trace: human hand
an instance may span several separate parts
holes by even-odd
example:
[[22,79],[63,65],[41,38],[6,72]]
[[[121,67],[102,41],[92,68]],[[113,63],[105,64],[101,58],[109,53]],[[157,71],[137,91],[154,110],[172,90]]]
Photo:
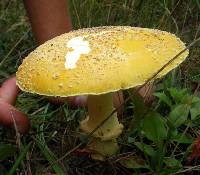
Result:
[[[0,125],[4,125],[3,126],[15,128],[19,133],[25,133],[29,130],[30,126],[28,119],[25,115],[16,109],[13,105],[14,105],[18,94],[20,90],[19,89],[16,84],[16,78],[14,77],[12,77],[10,78],[4,82],[0,88]],[[87,102],[87,97],[85,96],[78,96],[80,97],[60,98],[49,98],[49,102],[50,101],[55,104],[62,104],[67,101],[68,102],[70,106],[74,107],[81,106],[85,106]]]
[[10,78],[3,83],[0,89],[0,125],[4,125],[3,126],[15,128],[17,132],[21,133],[25,133],[29,130],[30,126],[29,122],[26,116],[22,113],[17,110],[13,105],[15,104],[16,98],[19,92],[19,90],[17,86],[16,85],[16,81],[15,77],[11,77],[13,78]]

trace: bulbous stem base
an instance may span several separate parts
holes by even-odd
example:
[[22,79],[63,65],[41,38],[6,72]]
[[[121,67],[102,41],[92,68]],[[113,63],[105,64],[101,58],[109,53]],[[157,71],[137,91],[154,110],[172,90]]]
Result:
[[[92,136],[94,137],[90,145],[88,145],[88,148],[98,152],[104,156],[109,156],[113,154],[115,154],[118,149],[117,142],[116,144],[116,139],[121,133],[123,129],[123,125],[119,123],[116,112],[107,120],[107,121],[96,130]],[[90,95],[88,98],[88,110],[89,116],[84,120],[80,122],[80,128],[85,132],[88,134],[100,125],[102,121],[104,121],[112,112],[114,110],[113,103],[112,93],[107,93],[109,94],[97,95]],[[99,157],[97,155],[97,153],[95,157]]]

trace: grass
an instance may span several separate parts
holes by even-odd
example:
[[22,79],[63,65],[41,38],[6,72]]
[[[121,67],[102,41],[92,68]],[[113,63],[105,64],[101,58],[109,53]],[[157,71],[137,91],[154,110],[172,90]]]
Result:
[[[190,48],[190,55],[188,60],[175,71],[174,71],[163,80],[156,83],[156,98],[149,110],[154,113],[152,114],[142,108],[143,100],[135,94],[130,94],[127,90],[124,95],[133,97],[125,104],[124,118],[119,119],[127,128],[121,136],[118,141],[120,145],[120,153],[104,162],[93,161],[79,149],[73,152],[74,148],[80,144],[79,136],[80,132],[77,128],[79,120],[85,115],[85,109],[70,109],[66,104],[59,106],[51,104],[43,97],[25,93],[21,93],[18,98],[16,106],[28,116],[32,124],[32,128],[28,134],[23,136],[4,128],[0,128],[0,174],[78,174],[96,174],[100,175],[107,174],[162,174],[190,174],[194,173],[198,174],[200,170],[198,157],[191,162],[187,161],[192,151],[192,142],[199,137],[200,131],[200,123],[198,111],[199,106],[199,102],[190,103],[193,98],[199,96],[198,88],[192,96],[191,89],[191,83],[198,86],[200,74],[200,63],[199,59],[200,51],[198,43]],[[200,4],[198,0],[147,0],[149,1],[139,0],[69,0],[72,22],[75,29],[94,26],[111,25],[127,25],[161,29],[174,33],[178,36],[185,42],[189,44],[200,36]],[[0,83],[2,82],[12,74],[16,72],[17,68],[26,54],[30,52],[36,46],[31,32],[29,23],[27,18],[21,1],[13,0],[0,1]],[[139,127],[130,128],[129,124],[134,121],[137,117]],[[149,117],[156,123],[153,127],[148,121]],[[177,118],[181,112],[181,121]],[[186,105],[188,110],[182,110]],[[180,90],[186,88],[185,92]],[[155,129],[160,132],[154,132]]]

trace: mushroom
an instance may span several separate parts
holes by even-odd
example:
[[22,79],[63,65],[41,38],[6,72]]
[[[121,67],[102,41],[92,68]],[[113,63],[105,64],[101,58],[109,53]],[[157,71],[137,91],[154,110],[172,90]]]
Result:
[[[152,29],[124,26],[114,26],[110,27],[99,27],[82,29],[63,34],[48,41],[37,48],[29,54],[17,71],[17,85],[24,91],[40,94],[40,95],[66,97],[80,95],[88,95],[88,117],[84,120],[80,122],[80,127],[82,131],[88,134],[92,131],[114,110],[112,98],[112,93],[121,89],[126,89],[137,86],[142,84],[151,77],[173,57],[178,53],[185,48],[184,43],[173,34],[163,31]],[[118,149],[118,145],[116,140],[123,130],[123,125],[119,123],[116,113],[114,113],[108,120],[93,133],[93,140],[87,147],[93,151],[92,157],[96,159],[102,159],[116,153]],[[188,49],[158,74],[156,78],[161,77],[180,64],[188,56]]]

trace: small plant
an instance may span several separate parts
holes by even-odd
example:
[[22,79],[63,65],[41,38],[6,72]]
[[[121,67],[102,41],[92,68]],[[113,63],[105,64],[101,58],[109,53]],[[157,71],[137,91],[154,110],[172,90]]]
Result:
[[[184,165],[189,162],[192,163],[190,159],[197,158],[199,155],[198,149],[193,151],[192,157],[190,155],[192,148],[192,144],[195,139],[198,135],[195,131],[195,127],[198,127],[200,116],[200,98],[193,94],[189,94],[188,90],[186,89],[167,88],[161,92],[154,93],[154,96],[157,97],[158,101],[155,109],[149,109],[145,111],[144,108],[143,99],[139,97],[136,93],[132,94],[132,98],[138,100],[134,105],[135,109],[140,109],[140,111],[137,110],[134,114],[133,121],[137,120],[137,125],[131,126],[130,128],[128,140],[129,144],[135,148],[136,152],[136,156],[131,157],[122,163],[126,167],[134,169],[135,172],[140,173],[145,172],[149,172],[160,174],[169,174],[184,170]],[[137,156],[139,152],[143,156]],[[193,146],[193,149],[197,148]],[[195,156],[194,154],[198,154]]]

